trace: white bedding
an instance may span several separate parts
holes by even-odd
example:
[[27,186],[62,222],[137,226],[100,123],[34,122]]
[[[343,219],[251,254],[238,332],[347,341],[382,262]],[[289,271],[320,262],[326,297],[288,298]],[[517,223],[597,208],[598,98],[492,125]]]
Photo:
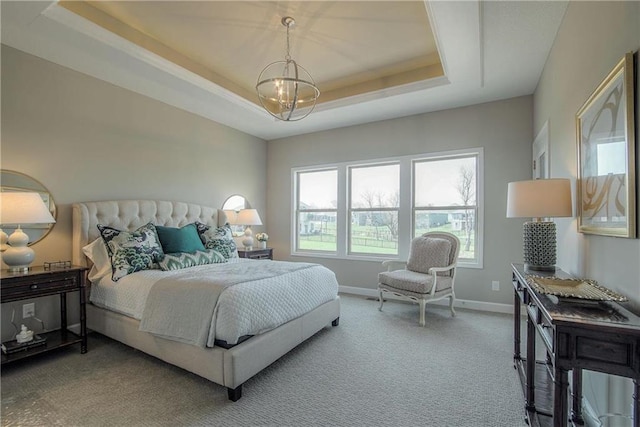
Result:
[[[229,344],[236,344],[239,338],[246,335],[254,335],[265,332],[296,318],[324,303],[333,300],[337,297],[338,286],[334,273],[324,267],[318,265],[311,268],[295,271],[285,275],[239,283],[224,290],[219,297],[215,320],[215,339],[225,341]],[[147,270],[124,276],[116,283],[106,277],[92,284],[90,301],[96,305],[140,320],[143,314],[146,300],[152,286],[159,280],[180,275],[182,270],[169,271]],[[274,262],[243,259],[231,259],[229,263],[204,265],[188,269],[216,276],[224,276],[224,272],[231,264],[239,262],[250,263],[260,270],[261,263]]]

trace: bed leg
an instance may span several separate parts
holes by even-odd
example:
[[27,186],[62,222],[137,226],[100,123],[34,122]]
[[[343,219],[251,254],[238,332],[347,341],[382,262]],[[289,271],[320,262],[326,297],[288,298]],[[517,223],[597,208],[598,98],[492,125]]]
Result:
[[234,389],[228,387],[227,389],[228,393],[228,399],[234,402],[238,401],[242,396],[242,384]]
[[334,319],[331,324],[333,325],[331,326],[335,326],[334,327],[339,325],[339,319],[341,318],[337,317],[339,318]]

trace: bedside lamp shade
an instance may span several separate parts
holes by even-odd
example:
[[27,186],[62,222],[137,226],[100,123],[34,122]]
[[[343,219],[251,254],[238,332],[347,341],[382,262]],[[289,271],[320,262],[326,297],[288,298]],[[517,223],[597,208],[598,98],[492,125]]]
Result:
[[241,225],[245,225],[247,226],[244,233],[245,237],[242,242],[246,250],[251,250],[253,246],[253,234],[251,228],[252,225],[262,225],[260,217],[256,209],[241,209],[236,218],[236,223]]
[[56,222],[38,193],[28,192],[2,192],[0,195],[0,223],[4,225],[17,225],[16,229],[8,239],[8,245],[2,256],[3,260],[11,270],[15,271],[26,270],[35,257],[34,251],[28,247],[29,237],[21,230],[21,225],[30,224],[50,224]]
[[536,218],[536,221],[526,222],[523,226],[523,243],[525,268],[532,270],[554,271],[556,259],[556,224],[551,221],[542,221],[541,218],[556,217],[572,217],[572,211],[570,179],[541,179],[515,182],[508,183],[507,202],[507,218]]
[[234,210],[224,210],[224,212],[226,215],[228,224],[233,225],[237,225],[237,212]]

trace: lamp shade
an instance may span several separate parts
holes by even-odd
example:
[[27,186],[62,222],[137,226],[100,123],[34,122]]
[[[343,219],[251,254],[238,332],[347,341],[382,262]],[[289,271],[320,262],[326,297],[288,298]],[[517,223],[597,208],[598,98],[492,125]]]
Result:
[[38,193],[32,192],[1,192],[0,197],[1,204],[0,211],[0,224],[15,224],[19,225],[32,224],[48,224],[56,222],[47,207]]
[[237,225],[237,212],[234,210],[224,210],[224,212],[226,215],[228,224],[233,225]]
[[32,192],[0,192],[0,223],[4,225],[17,225],[17,229],[10,236],[7,241],[8,245],[3,248],[2,261],[13,271],[22,271],[27,270],[35,257],[35,252],[28,246],[29,240],[29,236],[21,229],[21,225],[38,224],[50,224],[56,222],[47,207],[38,193]]
[[540,179],[538,180],[532,180],[512,182],[508,183],[507,206],[507,218],[572,217],[572,211],[571,188],[569,179]]
[[249,225],[247,226],[256,225],[262,225],[261,219],[256,209],[243,209],[239,211],[239,212],[236,218],[236,224],[243,225]]

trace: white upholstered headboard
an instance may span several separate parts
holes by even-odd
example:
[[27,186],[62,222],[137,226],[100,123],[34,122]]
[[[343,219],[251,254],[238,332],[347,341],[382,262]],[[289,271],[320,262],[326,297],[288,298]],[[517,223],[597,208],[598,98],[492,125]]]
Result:
[[118,200],[116,201],[102,201],[77,203],[73,204],[73,220],[72,261],[74,265],[87,266],[87,260],[82,251],[83,247],[100,236],[97,224],[105,225],[124,230],[134,230],[141,226],[151,222],[156,225],[178,227],[197,221],[214,226],[224,225],[228,219],[222,210],[190,203],[148,200]]

